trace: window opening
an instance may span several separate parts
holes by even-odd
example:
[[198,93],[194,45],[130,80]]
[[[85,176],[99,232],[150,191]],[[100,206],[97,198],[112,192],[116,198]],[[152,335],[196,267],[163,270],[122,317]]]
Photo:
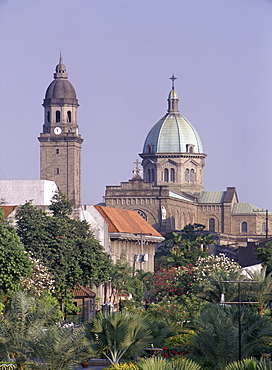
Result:
[[56,122],[60,122],[60,112],[58,109],[56,112]]
[[169,171],[166,167],[166,169],[164,169],[164,181],[167,182],[169,181]]
[[68,111],[67,114],[67,122],[71,122],[71,111]]
[[214,218],[210,218],[209,221],[209,231],[211,232],[215,232],[215,219]]
[[170,173],[170,181],[175,182],[175,169],[171,168]]
[[186,169],[185,172],[185,181],[188,182],[189,182],[189,169]]
[[191,169],[190,174],[190,182],[195,182],[195,173],[194,169]]
[[155,176],[154,169],[151,169],[151,182],[154,182],[155,180]]
[[148,169],[147,176],[147,182],[151,182],[151,176],[150,169]]
[[244,220],[241,224],[241,232],[243,233],[247,233],[248,227],[246,220],[245,222]]

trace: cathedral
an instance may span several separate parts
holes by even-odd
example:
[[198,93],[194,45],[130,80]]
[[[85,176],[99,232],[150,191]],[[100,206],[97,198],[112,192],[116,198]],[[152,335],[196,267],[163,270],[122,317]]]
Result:
[[142,158],[143,177],[141,177],[140,163],[137,159],[133,178],[127,182],[123,182],[118,186],[106,186],[105,198],[106,206],[135,210],[140,214],[156,229],[163,234],[171,231],[183,229],[187,224],[198,223],[204,225],[211,232],[216,233],[220,244],[235,245],[245,245],[249,239],[254,240],[268,237],[269,224],[268,215],[266,211],[248,203],[239,203],[235,187],[228,187],[223,191],[204,191],[203,186],[203,173],[206,155],[203,151],[201,140],[196,130],[190,122],[180,114],[178,105],[179,101],[175,86],[175,76],[170,77],[172,81],[172,87],[168,97],[168,106],[167,113],[151,128],[144,142],[142,153],[138,155]]
[[[267,238],[270,230],[268,212],[248,203],[239,203],[235,187],[228,187],[222,191],[205,191],[203,187],[203,173],[206,155],[203,150],[202,142],[196,130],[190,122],[179,113],[179,100],[175,85],[176,76],[172,75],[172,85],[168,98],[168,108],[166,114],[151,128],[144,142],[143,149],[139,156],[142,158],[143,176],[137,159],[132,179],[117,186],[106,186],[105,197],[105,206],[135,211],[139,214],[160,233],[164,234],[171,231],[183,229],[185,225],[196,223],[205,225],[206,229],[217,235],[220,244],[235,245],[246,245],[247,241]],[[43,102],[44,112],[44,120],[43,129],[38,139],[40,143],[40,180],[50,180],[55,182],[57,186],[74,204],[77,209],[84,207],[81,203],[81,145],[83,140],[78,130],[77,115],[77,110],[79,106],[74,87],[69,81],[65,66],[60,55],[60,60],[55,70],[54,79],[47,88]]]

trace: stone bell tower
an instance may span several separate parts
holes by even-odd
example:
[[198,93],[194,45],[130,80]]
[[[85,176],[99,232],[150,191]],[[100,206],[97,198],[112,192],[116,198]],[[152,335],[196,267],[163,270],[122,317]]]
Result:
[[66,72],[66,68],[62,61],[62,57],[60,56],[59,63],[56,67],[53,80],[47,89],[43,103],[44,111],[44,119],[43,130],[38,139],[40,143],[40,179],[55,181],[60,191],[64,193],[77,208],[81,203],[81,145],[83,141],[79,132],[77,121],[77,109],[79,105],[74,87],[68,80],[68,75]]

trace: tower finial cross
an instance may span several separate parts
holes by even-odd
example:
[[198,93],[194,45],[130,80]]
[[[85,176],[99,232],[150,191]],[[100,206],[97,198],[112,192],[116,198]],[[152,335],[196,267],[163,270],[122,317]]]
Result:
[[174,74],[172,74],[172,76],[170,78],[172,81],[172,90],[174,90],[174,83],[177,78],[174,76]]
[[135,177],[137,175],[140,176],[141,174],[141,170],[139,166],[141,163],[138,159],[133,163],[136,165],[136,168],[132,171]]

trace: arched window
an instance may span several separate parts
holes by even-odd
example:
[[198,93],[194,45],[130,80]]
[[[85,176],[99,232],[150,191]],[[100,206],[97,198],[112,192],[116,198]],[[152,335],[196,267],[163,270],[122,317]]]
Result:
[[60,112],[58,109],[56,112],[56,122],[60,122]]
[[188,182],[189,182],[189,169],[186,169],[185,172],[185,181]]
[[147,182],[151,182],[151,173],[150,169],[148,169],[147,174]]
[[151,169],[151,182],[154,182],[155,180],[155,176],[154,169]]
[[50,113],[51,112],[47,111],[47,121],[49,124],[50,120]]
[[147,220],[147,217],[144,211],[140,210],[136,210],[139,215],[146,220]]
[[265,234],[266,234],[266,222],[262,222],[262,233]]
[[169,171],[166,167],[166,169],[164,169],[164,181],[167,182],[169,181]]
[[172,168],[171,167],[170,174],[170,181],[175,182],[175,170]]
[[247,233],[248,229],[246,220],[245,222],[244,220],[241,224],[241,232],[243,233]]
[[191,169],[190,174],[190,182],[195,182],[195,170],[193,169]]
[[67,111],[67,122],[71,122],[71,111]]
[[215,219],[214,218],[210,218],[209,221],[209,231],[211,232],[215,232]]

